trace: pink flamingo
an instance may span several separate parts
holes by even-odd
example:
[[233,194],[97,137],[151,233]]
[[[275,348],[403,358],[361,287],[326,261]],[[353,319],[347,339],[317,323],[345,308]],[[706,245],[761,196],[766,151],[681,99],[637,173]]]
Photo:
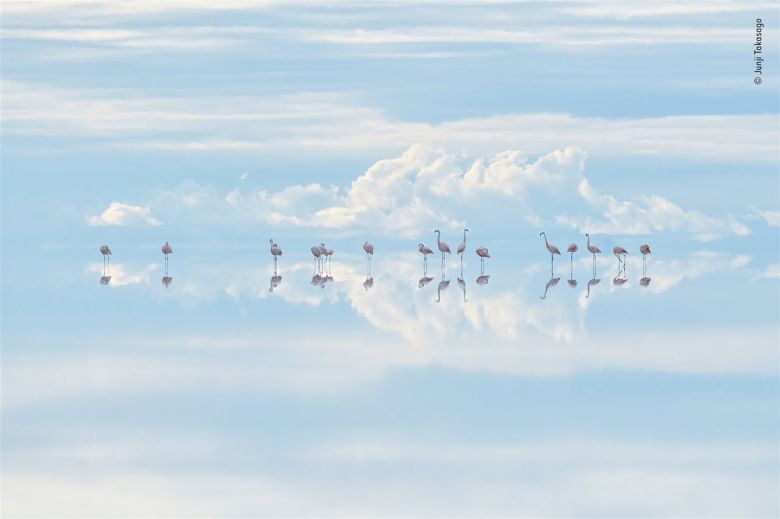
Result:
[[570,253],[570,278],[568,281],[571,286],[576,286],[576,280],[572,285],[573,277],[573,254],[578,251],[578,247],[576,243],[570,243],[567,249],[567,252]]
[[422,243],[418,243],[418,250],[424,257],[424,274],[428,273],[427,272],[427,255],[428,255],[433,253],[432,249],[426,246]]
[[321,252],[325,262],[325,266],[326,266],[328,271],[330,271],[330,267],[333,253],[334,253],[333,249],[328,249],[330,248],[325,247],[324,243],[321,243],[320,246]]
[[312,254],[313,254],[315,261],[315,272],[319,272],[320,268],[320,260],[323,252],[320,246],[315,245],[310,248]]
[[553,267],[554,255],[560,255],[560,251],[555,245],[549,244],[545,232],[541,232],[540,235],[544,237],[546,249],[550,252],[551,256],[551,274],[553,271]]
[[466,248],[466,234],[470,230],[466,228],[464,230],[462,243],[458,246],[456,253],[461,256],[460,257],[461,261],[461,267],[463,263],[463,254]]
[[271,243],[270,250],[271,253],[274,258],[274,262],[276,265],[276,261],[279,256],[283,255],[283,253],[278,244],[274,243],[273,239],[269,240],[270,245]]
[[[374,251],[374,246],[367,241],[363,245],[363,249],[366,253],[367,257],[367,272],[368,276],[371,276],[371,264],[372,258]],[[373,280],[372,283],[373,285]]]
[[588,250],[593,256],[593,269],[594,277],[595,279],[596,265],[596,254],[600,254],[601,252],[599,248],[595,246],[590,244],[590,238],[588,233],[586,233],[587,241],[587,246],[586,246]]
[[103,256],[104,262],[104,273],[105,271],[107,262],[108,262],[108,266],[110,271],[110,256],[112,253],[108,245],[104,245],[100,246],[100,252]]
[[[164,245],[161,248],[161,250],[164,255],[164,265],[165,275],[167,278],[168,274],[168,255],[172,253],[172,249],[168,242],[166,241]],[[169,285],[165,285],[167,289],[167,287]]]
[[476,254],[480,257],[481,263],[481,274],[484,274],[484,263],[486,259],[490,259],[491,257],[487,248],[483,247],[480,247],[475,250]]
[[646,273],[646,256],[652,252],[648,244],[644,244],[640,246],[640,253],[642,254],[643,258],[643,275],[647,274]]
[[625,257],[629,252],[624,248],[616,245],[613,249],[613,253],[619,261],[618,267],[620,272],[621,264],[621,255],[623,256],[622,263],[623,269],[625,269]]
[[438,229],[433,232],[437,235],[437,245],[440,252],[442,253],[441,264],[442,270],[445,266],[445,253],[451,254],[451,250],[448,244],[447,244],[440,239],[441,232]]

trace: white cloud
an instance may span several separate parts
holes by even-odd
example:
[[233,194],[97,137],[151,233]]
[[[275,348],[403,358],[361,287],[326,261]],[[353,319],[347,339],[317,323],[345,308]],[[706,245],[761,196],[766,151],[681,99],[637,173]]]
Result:
[[780,211],[767,210],[765,211],[758,211],[758,213],[765,221],[769,225],[775,227],[780,227]]
[[746,12],[761,13],[767,10],[776,8],[776,4],[768,2],[752,3],[728,1],[693,2],[643,2],[619,0],[570,3],[559,9],[564,13],[582,17],[605,18],[613,18],[617,20],[627,20],[635,18],[646,18],[672,16],[676,17],[685,16],[702,16],[716,14],[724,14]]
[[362,29],[301,31],[302,38],[325,43],[357,45],[438,44],[481,44],[492,43],[515,44],[528,44],[557,47],[569,46],[574,47],[628,45],[736,43],[743,35],[740,30],[726,27],[700,27],[695,30],[686,26],[663,26],[659,27],[645,26],[557,26],[553,32],[549,27],[532,27],[520,29],[500,29],[482,26],[440,26],[432,25],[403,28],[370,30]]
[[160,225],[160,222],[153,216],[149,207],[141,207],[115,201],[111,203],[101,214],[87,217],[89,225],[96,226],[119,225],[119,226],[130,225]]
[[770,265],[769,265],[759,274],[759,278],[776,279],[780,278],[780,263],[775,263]]
[[[270,224],[338,230],[351,234],[369,231],[412,239],[431,226],[452,229],[461,228],[465,221],[500,219],[510,216],[523,217],[534,226],[546,221],[592,234],[642,235],[663,232],[686,232],[701,240],[709,240],[729,235],[746,236],[751,230],[733,216],[716,217],[685,209],[660,196],[640,195],[633,200],[620,200],[613,196],[599,193],[585,176],[586,152],[572,146],[533,158],[515,149],[476,159],[418,143],[396,158],[379,160],[347,186],[293,185],[276,192],[237,187],[223,196],[214,188],[200,186],[190,181],[174,189],[157,192],[148,204],[170,222],[185,218],[209,218],[215,221],[262,221]],[[483,214],[486,203],[493,207],[490,215]]]
[[[109,268],[105,271],[111,278],[107,286],[118,287],[141,284],[149,284],[151,279],[151,275],[155,270],[159,268],[158,265],[151,264],[141,268],[136,268],[128,267],[121,263],[111,263]],[[102,263],[90,263],[87,267],[88,272],[97,273],[104,276],[104,268]]]
[[677,232],[683,231],[694,234],[697,239],[706,241],[732,234],[740,236],[750,235],[750,228],[732,216],[718,218],[705,215],[696,211],[687,211],[663,197],[654,195],[638,197],[639,203],[617,199],[613,196],[601,194],[593,188],[588,179],[584,178],[579,182],[578,190],[583,199],[589,203],[592,208],[601,213],[603,220],[598,220],[588,215],[561,215],[556,219],[557,223],[584,232],[604,234],[640,235],[666,231]]
[[373,157],[399,153],[418,143],[462,152],[471,156],[490,155],[517,148],[520,142],[525,153],[543,153],[575,143],[590,153],[606,156],[632,156],[662,155],[702,161],[733,160],[775,160],[776,143],[773,138],[776,120],[775,115],[734,115],[678,116],[632,119],[613,119],[575,116],[555,113],[513,114],[447,121],[436,124],[394,120],[375,107],[358,104],[353,93],[303,93],[271,97],[226,96],[215,97],[147,97],[143,92],[65,89],[11,81],[2,81],[4,132],[9,135],[50,135],[76,137],[79,141],[114,135],[123,139],[99,139],[94,145],[144,150],[261,152],[266,153],[299,153],[309,151],[325,154],[348,152]]

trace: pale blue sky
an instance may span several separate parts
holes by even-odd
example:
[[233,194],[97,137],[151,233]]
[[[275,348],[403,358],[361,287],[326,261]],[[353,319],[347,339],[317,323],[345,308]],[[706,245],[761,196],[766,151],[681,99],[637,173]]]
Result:
[[[4,517],[510,516],[777,516],[778,510],[780,204],[778,171],[777,2],[300,2],[65,2],[4,2],[2,22],[2,513]],[[455,249],[465,224],[471,229],[462,277],[454,256],[443,275],[435,254],[429,261],[430,283],[421,288],[420,240],[435,248],[434,228]],[[313,286],[310,246],[323,240],[335,250],[330,284]],[[574,240],[580,248],[572,267],[566,254],[555,262],[556,283],[543,295],[551,274],[541,230],[562,250]],[[755,86],[752,53],[757,16],[766,24],[764,83]],[[280,285],[270,294],[270,237],[281,245]],[[602,250],[595,286],[583,236],[587,231]],[[366,291],[362,242],[374,242],[373,287]],[[480,266],[473,249],[490,247],[489,284],[476,284]],[[623,286],[611,250],[617,244],[630,250]],[[172,244],[170,287],[164,288],[160,245]],[[112,247],[111,283],[101,286],[103,242]],[[651,244],[645,288],[638,247]]]

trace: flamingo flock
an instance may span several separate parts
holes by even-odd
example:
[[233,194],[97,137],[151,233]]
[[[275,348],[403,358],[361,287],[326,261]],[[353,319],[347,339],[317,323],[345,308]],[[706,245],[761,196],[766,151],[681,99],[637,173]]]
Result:
[[[615,246],[612,251],[618,262],[618,273],[613,279],[613,286],[623,286],[628,280],[626,273],[626,257],[630,252],[622,246]],[[590,289],[601,281],[597,276],[597,256],[602,251],[590,241],[590,234],[586,232],[586,248],[593,258],[592,269],[592,279],[588,281],[586,299],[590,294]],[[556,285],[560,279],[554,276],[554,255],[560,255],[559,249],[549,242],[545,232],[541,232],[540,236],[544,237],[544,244],[551,257],[551,278],[546,284],[544,293],[540,298],[545,300],[548,290]],[[640,280],[640,285],[646,287],[650,284],[651,278],[647,276],[646,263],[646,256],[652,253],[648,244],[642,244],[639,249],[643,257],[643,276]],[[566,251],[570,254],[570,276],[567,282],[572,288],[577,287],[577,282],[574,278],[574,269],[573,256],[578,250],[578,244],[570,243]]]
[[[333,281],[331,266],[334,250],[326,246],[324,242],[309,247],[314,260],[314,274],[310,284],[324,289],[327,284]],[[446,259],[451,250],[448,244],[442,240],[440,229],[434,229],[437,248],[441,254],[441,264],[442,276],[437,288],[436,302],[441,301],[441,293],[448,288],[450,282],[446,275]],[[560,277],[555,277],[555,256],[561,256],[560,249],[549,241],[545,231],[539,233],[550,256],[551,266],[551,276],[540,299],[545,299],[549,290],[558,284]],[[269,292],[273,292],[282,281],[282,276],[278,274],[278,260],[284,254],[278,243],[272,237],[269,241],[269,248],[273,261],[273,274],[270,281]],[[621,286],[628,281],[626,274],[626,258],[630,251],[621,246],[614,246],[612,252],[618,262],[618,273],[613,279],[613,285]],[[590,296],[591,289],[602,280],[597,278],[597,255],[601,254],[601,250],[591,242],[591,235],[586,232],[586,248],[593,258],[592,277],[587,284],[586,299]],[[374,245],[367,240],[363,243],[362,248],[366,256],[366,278],[362,285],[367,292],[374,286],[372,263],[375,250]],[[463,294],[463,301],[467,302],[466,285],[463,274],[464,255],[467,249],[468,228],[464,228],[462,241],[456,250],[456,254],[460,257],[460,274],[457,278],[458,286]],[[486,265],[491,256],[487,247],[475,247],[474,252],[480,260],[480,274],[476,281],[477,285],[482,286],[489,284],[490,275],[485,274]],[[423,275],[417,283],[421,289],[433,281],[433,277],[427,274],[428,256],[435,252],[423,243],[418,243],[417,250],[423,257]],[[99,250],[103,258],[103,274],[100,279],[101,285],[108,285],[111,280],[110,264],[112,252],[108,245],[100,245]],[[174,253],[170,243],[166,241],[161,248],[164,258],[164,275],[161,283],[167,288],[173,279],[169,274],[169,255]],[[650,284],[651,278],[647,276],[647,258],[652,252],[648,244],[642,244],[639,248],[643,261],[642,277],[639,282],[641,286],[646,287]],[[578,244],[571,242],[565,251],[570,254],[570,274],[567,284],[574,289],[578,284],[574,276],[574,256],[579,250]]]

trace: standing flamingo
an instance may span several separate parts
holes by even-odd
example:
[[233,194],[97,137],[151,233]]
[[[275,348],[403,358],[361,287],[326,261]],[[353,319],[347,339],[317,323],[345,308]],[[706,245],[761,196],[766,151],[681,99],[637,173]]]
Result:
[[549,243],[548,242],[547,237],[545,232],[541,232],[539,236],[544,236],[545,243],[546,249],[550,252],[551,256],[551,275],[553,272],[553,267],[554,255],[560,255],[559,249],[555,246]]
[[274,259],[274,265],[276,266],[277,261],[278,257],[282,255],[283,253],[281,249],[279,248],[278,244],[274,243],[273,239],[272,239],[268,241],[271,244],[270,251]]
[[[168,255],[172,253],[172,249],[167,240],[161,248],[161,251],[164,255],[164,265],[165,277],[169,276],[168,275]],[[168,285],[164,283],[167,289]]]
[[[570,278],[568,282],[570,286],[576,286],[576,281],[573,280],[573,254],[578,251],[578,247],[576,243],[570,243],[567,249],[567,252],[570,253]],[[574,282],[572,285],[572,280]]]
[[437,236],[437,245],[440,252],[442,253],[441,264],[443,270],[445,266],[445,253],[451,254],[451,250],[449,246],[445,242],[441,241],[440,237],[441,233],[437,228],[434,232]]
[[456,253],[460,255],[461,265],[462,267],[463,261],[463,254],[466,248],[466,233],[470,231],[468,230],[470,229],[466,228],[463,233],[463,239],[462,243],[458,246]]
[[643,258],[643,275],[647,274],[646,273],[646,256],[652,252],[648,244],[644,244],[640,246],[640,253],[642,254]]
[[319,246],[315,245],[310,248],[312,254],[313,254],[315,262],[315,273],[318,273],[320,270],[320,261],[322,254],[322,250]]
[[374,251],[374,246],[367,241],[363,245],[363,249],[366,253],[367,257],[367,270],[369,277],[371,274],[371,264],[372,258]]
[[324,243],[320,244],[321,253],[324,259],[325,266],[328,272],[330,271],[331,262],[332,256],[334,252],[333,250],[326,247]]
[[485,247],[480,247],[475,250],[476,254],[480,257],[481,263],[481,274],[485,275],[484,274],[484,263],[486,259],[490,259],[491,257],[487,248]]
[[[613,249],[613,254],[617,257],[618,261],[619,273],[621,268],[621,262],[622,260],[622,264],[624,270],[625,268],[625,257],[629,252],[624,248],[616,245]],[[621,254],[624,258],[621,260]]]
[[589,252],[593,255],[593,269],[594,277],[595,279],[596,267],[596,254],[600,254],[601,252],[599,248],[595,246],[590,244],[590,238],[588,233],[586,233],[587,241],[587,248]]
[[108,245],[103,245],[99,248],[100,252],[103,256],[104,262],[104,270],[105,272],[107,262],[108,262],[108,266],[110,270],[110,256],[112,253]]
[[431,254],[433,253],[432,249],[426,246],[422,243],[418,243],[418,250],[424,257],[424,275],[427,274],[427,255]]

